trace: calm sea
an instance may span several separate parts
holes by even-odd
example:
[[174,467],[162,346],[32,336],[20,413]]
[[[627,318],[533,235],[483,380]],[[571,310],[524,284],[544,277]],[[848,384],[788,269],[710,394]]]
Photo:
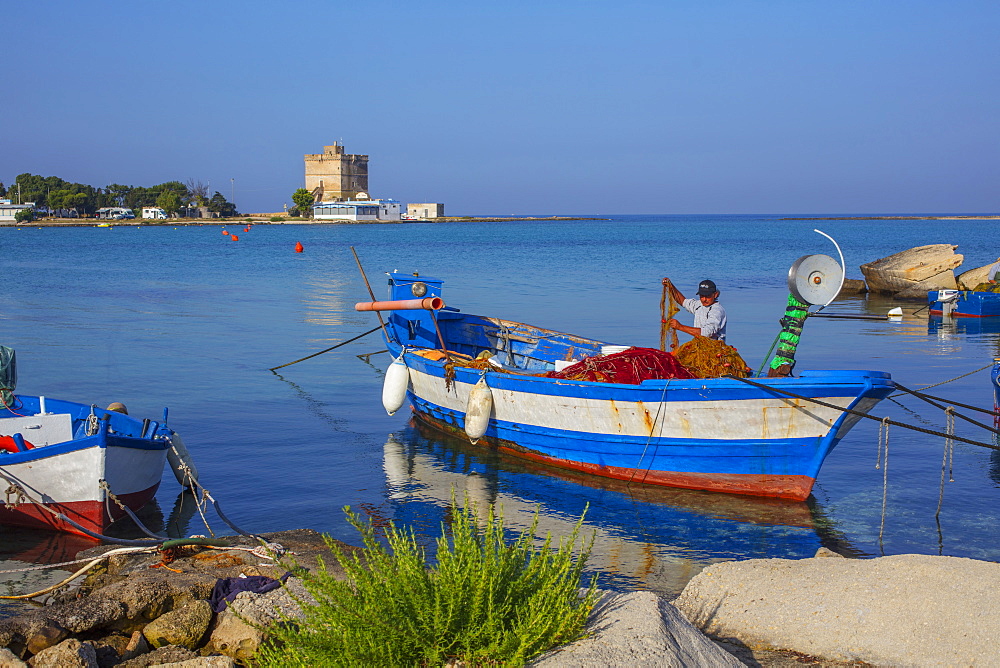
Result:
[[[675,593],[706,564],[733,559],[812,556],[821,545],[859,556],[905,553],[943,554],[995,560],[1000,558],[1000,459],[994,451],[958,443],[939,514],[944,439],[898,428],[890,428],[888,469],[876,468],[879,428],[874,420],[860,423],[827,459],[809,502],[795,503],[622,485],[497,457],[465,443],[416,429],[403,411],[389,418],[380,405],[381,381],[389,360],[382,343],[377,334],[272,374],[270,368],[334,345],[378,325],[374,314],[354,312],[353,303],[370,299],[350,249],[355,247],[378,298],[385,294],[385,272],[397,269],[445,279],[445,302],[468,312],[488,314],[623,344],[658,346],[661,279],[668,276],[688,295],[703,277],[716,281],[729,314],[729,340],[756,369],[774,340],[787,295],[787,268],[802,255],[837,252],[817,227],[842,245],[850,278],[862,278],[857,265],[921,244],[956,243],[967,268],[993,262],[999,253],[996,221],[785,221],[776,216],[702,216],[607,216],[605,220],[454,224],[229,226],[240,241],[221,234],[222,227],[0,228],[4,289],[0,290],[0,343],[17,349],[19,391],[102,405],[120,400],[133,415],[157,418],[169,406],[170,425],[184,436],[205,484],[236,524],[255,533],[310,527],[350,543],[360,542],[341,509],[348,504],[364,516],[406,524],[425,536],[436,535],[453,491],[500,505],[512,530],[527,527],[537,509],[542,531],[565,534],[588,505],[584,528],[596,536],[591,564],[605,586]],[[998,353],[1000,322],[963,321],[946,324],[917,317],[898,322],[811,318],[799,346],[799,368],[878,369],[913,388],[946,381],[988,365]],[[36,561],[60,561],[90,543],[0,527],[0,570]],[[206,532],[190,503],[180,504],[174,479],[168,471],[148,521],[177,535]],[[993,407],[988,369],[937,387],[933,392],[975,406]],[[940,431],[947,427],[942,414],[913,400],[884,401],[873,413]],[[827,312],[883,315],[895,302],[852,298],[834,303]],[[0,589],[21,594],[45,578],[35,575],[0,575]],[[979,439],[984,436],[959,423],[957,434]],[[216,533],[232,533],[213,518]]]

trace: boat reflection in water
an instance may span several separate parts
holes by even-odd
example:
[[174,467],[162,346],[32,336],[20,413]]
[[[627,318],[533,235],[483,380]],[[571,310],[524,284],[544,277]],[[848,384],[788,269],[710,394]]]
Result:
[[407,428],[390,436],[384,447],[384,465],[395,522],[434,535],[453,494],[461,504],[467,494],[471,502],[501,507],[506,529],[517,533],[530,526],[537,509],[539,537],[551,533],[555,540],[569,533],[589,503],[581,535],[595,537],[587,569],[599,573],[602,587],[648,589],[669,596],[676,595],[694,575],[710,564],[726,560],[769,557],[796,558],[811,557],[823,545],[848,556],[860,555],[829,529],[813,497],[804,502],[647,486],[555,469],[494,453],[439,432],[413,419]]
[[928,326],[927,331],[928,335],[943,338],[954,336],[984,336],[1000,334],[1000,316],[988,317],[943,317],[939,315],[933,315],[928,318]]
[[[37,570],[27,570],[39,565],[52,565],[74,560],[78,552],[94,547],[100,543],[85,536],[51,530],[14,527],[0,527],[0,595],[18,595],[40,591],[65,579],[83,564]],[[0,619],[38,609],[38,603],[26,600],[0,600]]]

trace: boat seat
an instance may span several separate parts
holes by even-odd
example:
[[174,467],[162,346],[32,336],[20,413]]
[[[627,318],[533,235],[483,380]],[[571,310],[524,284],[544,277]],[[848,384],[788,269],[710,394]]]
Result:
[[30,416],[5,418],[0,419],[0,436],[11,436],[16,433],[20,433],[26,441],[31,442],[36,448],[72,440],[72,419],[70,414],[47,414]]

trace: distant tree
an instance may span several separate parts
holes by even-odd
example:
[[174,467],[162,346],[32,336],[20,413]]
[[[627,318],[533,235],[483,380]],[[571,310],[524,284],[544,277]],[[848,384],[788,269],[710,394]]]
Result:
[[188,194],[188,201],[183,202],[192,206],[206,206],[209,200],[208,191],[208,186],[200,181],[192,179],[188,179],[185,184]]
[[209,211],[217,213],[222,217],[232,217],[238,215],[234,205],[226,200],[224,196],[220,193],[216,191],[207,204]]
[[106,202],[102,203],[106,206],[124,206],[127,197],[132,189],[132,187],[119,184],[110,184],[105,189]]
[[312,207],[314,200],[313,196],[310,191],[304,188],[298,188],[291,196],[292,200],[301,214],[307,217],[311,217]]
[[173,214],[179,211],[182,205],[181,196],[177,191],[168,189],[160,192],[156,200],[156,205],[163,209],[169,214]]
[[0,182],[0,198],[3,198],[7,196],[7,191],[2,182]]
[[17,211],[15,215],[15,221],[18,223],[32,222],[35,218],[35,212],[32,208],[28,208]]

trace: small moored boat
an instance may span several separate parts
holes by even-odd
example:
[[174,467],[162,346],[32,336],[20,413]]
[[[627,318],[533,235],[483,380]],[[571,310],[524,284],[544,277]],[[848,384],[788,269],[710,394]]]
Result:
[[0,524],[47,528],[82,534],[104,534],[111,523],[128,513],[122,506],[134,512],[151,500],[157,491],[168,455],[178,480],[189,483],[197,478],[185,446],[179,436],[167,426],[167,412],[165,408],[162,420],[137,419],[119,411],[45,397],[13,394],[13,350],[0,347],[0,357],[8,362],[2,370],[5,377],[0,392],[0,484],[5,491],[4,503],[0,508]]
[[987,317],[1000,316],[1000,293],[979,289],[975,290],[937,290],[928,292],[929,313],[933,315],[948,315],[956,317]]
[[392,272],[389,276],[389,302],[358,303],[356,309],[389,311],[383,336],[395,360],[386,374],[382,401],[391,415],[408,400],[417,418],[445,432],[466,433],[470,439],[514,455],[553,466],[631,482],[801,500],[808,497],[824,459],[860,418],[841,409],[866,413],[895,389],[889,374],[878,371],[824,370],[804,371],[797,377],[740,379],[736,378],[645,377],[630,383],[570,380],[557,371],[572,361],[633,355],[635,349],[493,317],[466,314],[444,305],[441,279]]

